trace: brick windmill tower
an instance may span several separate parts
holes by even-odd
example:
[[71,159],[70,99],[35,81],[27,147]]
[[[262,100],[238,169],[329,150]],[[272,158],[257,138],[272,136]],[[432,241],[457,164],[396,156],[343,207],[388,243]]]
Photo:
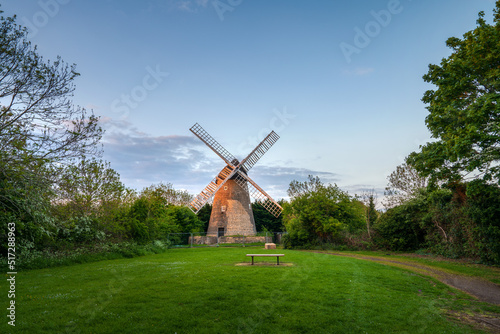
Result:
[[246,174],[280,137],[273,131],[241,162],[232,155],[197,123],[189,130],[194,134],[219,156],[227,164],[218,174],[190,204],[191,209],[196,213],[208,202],[213,198],[213,205],[207,235],[215,236],[232,235],[256,235],[256,230],[250,197],[254,199],[276,217],[281,214],[282,207],[275,201]]

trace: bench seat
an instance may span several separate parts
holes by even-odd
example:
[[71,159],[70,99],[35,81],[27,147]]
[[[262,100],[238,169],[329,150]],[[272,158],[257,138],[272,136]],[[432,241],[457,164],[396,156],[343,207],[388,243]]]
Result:
[[285,255],[286,254],[246,254],[247,257],[250,256],[252,257],[252,265],[254,265],[254,257],[277,257],[277,265],[279,265],[279,257],[281,257]]

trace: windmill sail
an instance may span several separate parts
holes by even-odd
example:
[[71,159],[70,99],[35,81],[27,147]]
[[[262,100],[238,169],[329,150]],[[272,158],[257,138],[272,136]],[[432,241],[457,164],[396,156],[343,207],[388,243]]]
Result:
[[233,162],[236,158],[229,152],[211,136],[197,123],[189,129],[194,134],[201,140],[210,148],[230,166],[234,166]]
[[269,212],[274,216],[277,217],[280,215],[283,209],[278,203],[261,188],[251,179],[246,175],[238,170],[237,176],[235,178],[236,183],[244,189],[248,189],[249,194],[253,198]]
[[208,202],[229,179],[233,178],[238,185],[246,192],[253,198],[273,215],[278,218],[283,208],[275,201],[261,188],[253,181],[246,174],[273,145],[280,137],[273,131],[266,136],[248,156],[239,163],[237,159],[230,153],[211,136],[197,123],[189,129],[194,134],[201,140],[220,157],[225,161],[227,165],[204,189],[190,204],[191,209],[196,213]]
[[268,134],[246,158],[242,160],[239,166],[242,166],[247,173],[257,162],[272,146],[280,137],[273,131]]
[[236,171],[234,168],[228,165],[210,182],[198,196],[196,196],[190,204],[192,210],[196,213],[205,205],[224,184],[228,180],[233,176]]

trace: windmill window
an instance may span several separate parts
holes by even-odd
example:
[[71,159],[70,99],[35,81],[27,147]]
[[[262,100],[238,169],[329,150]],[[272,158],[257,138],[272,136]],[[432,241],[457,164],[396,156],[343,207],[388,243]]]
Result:
[[226,206],[221,206],[221,212],[225,212],[226,210]]
[[228,188],[227,186],[224,186],[224,187],[225,192]]

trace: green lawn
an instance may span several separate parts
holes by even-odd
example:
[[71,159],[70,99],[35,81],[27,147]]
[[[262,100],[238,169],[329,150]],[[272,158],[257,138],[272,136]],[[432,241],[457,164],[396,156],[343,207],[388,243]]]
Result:
[[[448,309],[455,309],[473,303],[475,308],[481,308],[481,303],[473,302],[471,298],[436,281],[401,269],[351,258],[287,250],[266,251],[261,248],[212,248],[172,249],[165,253],[129,259],[112,260],[72,266],[21,272],[16,276],[16,328],[8,327],[5,314],[2,333],[243,333],[481,333],[449,320],[443,313]],[[250,262],[245,253],[273,252],[286,254],[282,261],[294,264],[291,266],[235,266],[236,262]],[[273,262],[276,258],[255,258],[260,262]],[[1,291],[9,291],[5,281],[0,282]],[[7,300],[2,308],[6,314]]]
[[430,255],[423,256],[419,256],[415,254],[400,253],[396,252],[378,251],[353,251],[347,252],[325,251],[325,253],[334,253],[349,254],[363,256],[376,257],[389,260],[403,260],[406,262],[412,262],[418,264],[430,265],[431,266],[436,267],[450,273],[458,274],[483,278],[497,284],[500,284],[500,267],[496,266],[489,266],[472,263],[471,261],[446,259],[442,257]]

